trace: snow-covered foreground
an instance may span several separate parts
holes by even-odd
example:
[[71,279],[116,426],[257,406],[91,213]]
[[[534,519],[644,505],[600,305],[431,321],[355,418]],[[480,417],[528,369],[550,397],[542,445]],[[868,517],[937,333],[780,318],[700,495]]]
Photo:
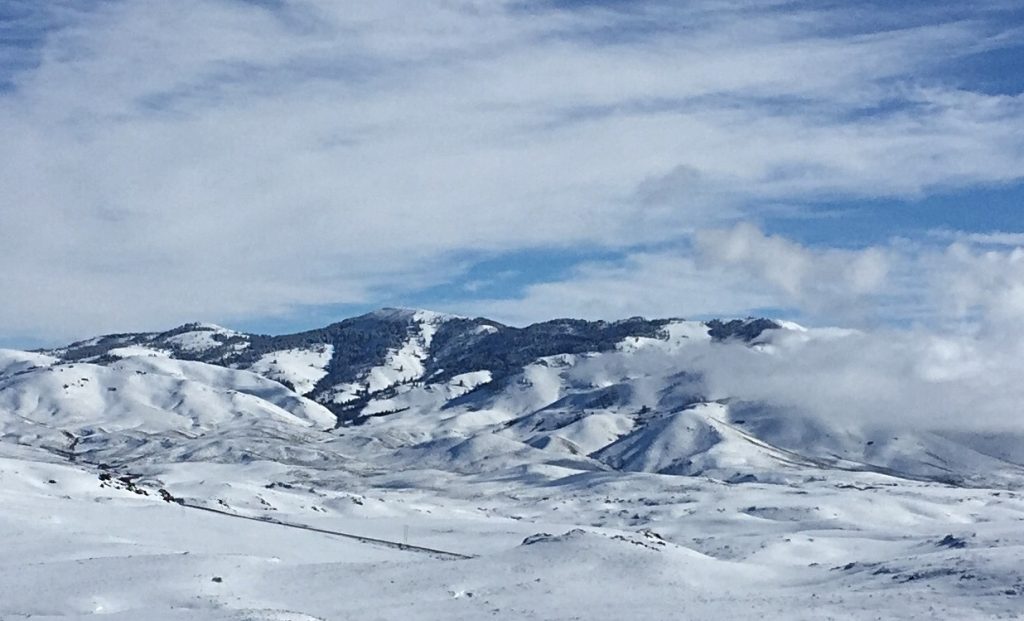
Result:
[[[724,483],[705,478],[639,473],[579,472],[552,466],[530,466],[474,476],[415,469],[399,474],[312,470],[266,462],[235,465],[195,463],[145,467],[124,483],[128,470],[113,472],[63,463],[43,451],[2,443],[0,463],[0,619],[75,619],[101,614],[110,619],[587,619],[688,619],[1017,618],[1024,613],[1024,496],[1016,492],[906,481],[869,473],[831,473],[794,484]],[[377,538],[474,556],[464,561],[296,528],[284,523]],[[160,499],[161,487],[182,502],[219,509],[223,515]],[[264,523],[227,514],[273,520]]]
[[108,335],[45,353],[0,350],[0,619],[73,619],[101,614],[112,619],[748,619],[1021,618],[1024,606],[1024,433],[1015,421],[1024,396],[1016,367],[1007,360],[981,360],[956,342],[902,337],[896,341],[848,331],[816,330],[765,320],[718,322],[631,319],[613,323],[560,320],[525,327],[390,308],[301,334],[267,337],[193,323],[162,333]]

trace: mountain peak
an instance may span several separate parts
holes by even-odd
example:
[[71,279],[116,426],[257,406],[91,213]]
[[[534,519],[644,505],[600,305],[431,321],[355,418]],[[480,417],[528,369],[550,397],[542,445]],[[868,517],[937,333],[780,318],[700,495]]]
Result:
[[207,332],[230,333],[236,333],[236,331],[230,329],[214,323],[206,322],[187,322],[167,332],[175,332],[179,333],[192,332]]
[[439,320],[444,321],[450,319],[461,318],[460,316],[422,309],[403,307],[383,307],[361,316],[365,318],[371,318],[388,321],[425,321],[434,322]]

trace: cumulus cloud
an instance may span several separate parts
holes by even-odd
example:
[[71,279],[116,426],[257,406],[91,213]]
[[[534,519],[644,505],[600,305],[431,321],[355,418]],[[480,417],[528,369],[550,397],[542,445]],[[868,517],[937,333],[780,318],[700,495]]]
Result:
[[779,339],[771,353],[735,347],[710,349],[692,362],[704,376],[710,396],[768,403],[827,420],[829,424],[854,428],[864,424],[933,430],[973,428],[1024,430],[1019,404],[1024,394],[1013,360],[1024,352],[1019,342],[979,341],[969,336],[939,335],[925,331],[880,332],[847,332],[832,338],[808,338],[798,334]]
[[516,323],[525,323],[564,313],[582,317],[609,319],[638,314],[661,316],[740,316],[761,312],[808,322],[812,325],[851,325],[866,329],[902,325],[931,330],[937,334],[1000,334],[1004,339],[1024,335],[1024,245],[1012,246],[1017,236],[1007,233],[954,235],[956,242],[914,241],[896,238],[885,244],[848,249],[804,245],[780,235],[770,235],[747,221],[728,228],[698,230],[691,244],[626,254],[623,259],[588,261],[561,278],[528,286],[516,297],[467,303],[467,309]]
[[1024,341],[999,337],[979,338],[974,335],[939,334],[921,330],[889,330],[871,331],[816,329],[808,331],[779,331],[768,337],[768,343],[753,347],[741,342],[694,342],[675,352],[650,349],[628,354],[610,354],[580,361],[572,373],[585,383],[597,379],[610,382],[639,377],[637,400],[653,405],[666,395],[664,378],[670,375],[674,393],[714,400],[724,399],[741,406],[769,407],[798,429],[800,418],[821,423],[832,434],[857,434],[866,430],[893,429],[919,431],[1024,432],[1024,388],[1016,362],[1024,353]]
[[717,314],[724,315],[742,315],[752,309],[772,306],[776,300],[768,293],[750,287],[745,275],[700,266],[685,252],[632,253],[618,261],[587,261],[561,279],[529,285],[519,296],[499,299],[480,299],[460,304],[467,313],[484,315],[513,324],[521,325],[561,316],[610,320],[639,315],[666,317],[687,317]]
[[886,285],[891,259],[886,250],[874,247],[853,251],[833,249],[812,250],[779,236],[766,235],[751,223],[739,223],[730,229],[701,231],[695,236],[700,257],[710,264],[740,270],[780,291],[802,306],[836,305],[881,291]]
[[[602,247],[630,253],[627,269],[651,274],[651,283],[697,271],[692,256],[644,257],[635,247],[679,242],[698,228],[720,227],[770,201],[821,196],[914,196],[941,187],[1008,181],[1024,176],[1023,99],[964,91],[946,82],[921,79],[953,58],[1015,41],[987,7],[972,16],[897,14],[864,28],[851,10],[788,5],[706,2],[561,5],[512,1],[334,2],[319,0],[261,3],[236,0],[116,1],[25,3],[32,11],[52,11],[29,46],[33,52],[6,66],[0,97],[0,254],[1,322],[7,333],[61,338],[104,331],[151,328],[194,318],[222,321],[285,312],[298,305],[371,302],[458,278],[468,252],[487,255],[536,247]],[[850,286],[871,289],[879,277],[881,258],[868,258],[844,276]],[[650,304],[604,302],[604,308],[659,313],[671,301],[637,285],[633,290]],[[774,273],[775,285],[801,293],[823,274],[812,264],[796,282]],[[685,307],[726,313],[742,305],[731,294]],[[582,265],[577,291],[601,277]],[[579,307],[568,294],[559,315]],[[683,286],[663,295],[695,293]]]
[[946,308],[954,317],[969,318],[980,316],[985,322],[1001,329],[1019,326],[1024,318],[1024,245],[1002,250],[980,249],[961,242],[957,242],[950,245],[945,252],[930,259],[931,276],[936,300],[945,303]]
[[1020,340],[981,340],[965,335],[940,335],[922,331],[849,332],[834,338],[802,338],[798,334],[781,339],[771,354],[739,348],[718,348],[693,361],[704,374],[710,395],[767,403],[826,419],[830,424],[855,428],[860,425],[915,427],[922,430],[986,429],[1024,431],[1024,420],[1020,407],[1024,391],[1015,362],[1024,352]]
[[525,287],[519,296],[495,300],[477,300],[464,305],[469,312],[480,313],[514,323],[527,323],[560,314],[591,318],[610,319],[639,314],[658,316],[742,316],[757,312],[789,315],[815,323],[834,322],[874,325],[882,320],[925,319],[923,306],[934,303],[930,282],[944,288],[935,278],[943,271],[924,258],[941,255],[939,250],[908,249],[897,243],[852,250],[808,247],[778,235],[768,235],[750,222],[741,222],[729,228],[697,230],[691,243],[652,251],[630,253],[620,260],[587,261],[562,278]]

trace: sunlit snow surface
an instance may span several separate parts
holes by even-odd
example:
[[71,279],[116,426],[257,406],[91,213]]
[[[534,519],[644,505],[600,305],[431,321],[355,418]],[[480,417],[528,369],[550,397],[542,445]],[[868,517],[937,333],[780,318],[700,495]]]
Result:
[[248,369],[273,380],[286,382],[295,388],[295,392],[305,395],[312,391],[317,382],[327,374],[326,368],[330,361],[333,354],[333,345],[322,345],[314,348],[284,350],[267,354],[262,357]]
[[[336,428],[332,412],[299,394],[320,380],[331,353],[326,347],[272,351],[244,370],[173,358],[140,346],[124,347],[103,365],[0,350],[0,619],[68,619],[331,620],[340,619],[959,619],[1020,618],[1024,611],[1024,473],[1020,437],[979,433],[937,433],[919,428],[796,415],[786,410],[707,398],[696,379],[675,366],[690,346],[703,355],[713,351],[705,324],[676,321],[662,339],[632,336],[607,353],[543,356],[500,382],[482,368],[433,383],[422,381],[439,315],[419,314],[407,340],[359,380],[361,390],[385,388],[365,404],[363,425]],[[785,333],[748,344],[757,355],[774,356],[794,340],[843,338],[787,325]]]
[[[556,467],[531,467],[468,477],[429,470],[373,474],[360,468],[320,471],[256,461],[247,465],[182,464],[144,467],[136,483],[148,496],[101,484],[98,470],[61,464],[46,454],[4,443],[0,476],[0,619],[74,619],[102,613],[109,619],[620,619],[624,618],[687,619],[1016,618],[1024,598],[1024,498],[1014,491],[958,488],[896,480],[877,474],[832,474],[789,485],[729,484],[698,477],[572,471]],[[181,497],[228,512],[393,540],[476,556],[466,560],[447,560],[426,554],[361,543],[326,534],[210,513],[159,500],[160,486]]]

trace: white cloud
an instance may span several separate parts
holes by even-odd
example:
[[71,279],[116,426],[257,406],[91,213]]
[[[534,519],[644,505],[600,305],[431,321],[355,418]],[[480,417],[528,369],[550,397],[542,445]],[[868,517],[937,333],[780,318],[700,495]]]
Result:
[[771,354],[740,347],[703,348],[674,363],[703,375],[710,399],[723,397],[770,404],[828,421],[832,426],[855,428],[865,425],[888,426],[926,430],[1024,430],[1020,407],[1024,394],[1017,362],[1024,353],[1023,341],[1015,339],[981,339],[965,335],[943,335],[914,330],[906,331],[849,332],[832,338],[808,338],[798,334],[778,339]]
[[[451,257],[545,246],[627,248],[682,238],[698,228],[722,225],[768,201],[821,195],[908,196],[942,186],[1013,180],[1024,175],[1022,98],[992,96],[921,82],[919,75],[1002,34],[984,19],[904,24],[885,32],[857,32],[848,13],[729,3],[651,4],[559,10],[513,1],[338,2],[298,0],[271,9],[232,0],[101,2],[67,11],[42,45],[40,64],[15,75],[15,90],[0,93],[0,256],[1,322],[8,333],[55,337],[148,327],[194,318],[221,320],[285,311],[297,304],[364,302],[444,281],[466,266]],[[636,290],[647,305],[606,301],[603,308],[657,313],[675,305],[670,291]],[[631,259],[656,280],[696,271],[691,257],[674,256],[661,268],[653,258]],[[846,276],[853,287],[872,288],[878,266],[868,260]],[[743,306],[730,293],[688,307],[724,312]],[[579,287],[599,278],[581,268]],[[579,307],[568,295],[560,312],[564,315]],[[775,273],[776,285],[806,288]],[[515,312],[537,316],[540,306]]]
[[890,259],[886,250],[876,248],[853,251],[827,249],[814,251],[781,237],[766,235],[750,223],[739,223],[730,229],[700,231],[696,237],[697,247],[702,258],[710,264],[739,269],[775,288],[779,289],[797,303],[815,306],[827,298],[832,304],[842,303],[847,299],[879,292],[887,283]]
[[462,304],[463,312],[483,315],[517,325],[522,325],[559,316],[610,320],[639,315],[659,317],[688,317],[713,314],[732,315],[744,314],[750,309],[769,306],[776,300],[769,295],[751,288],[744,276],[719,269],[701,268],[692,258],[679,253],[664,252],[632,254],[619,261],[591,261],[583,264],[561,279],[529,286],[517,298],[482,300]]
[[[729,228],[700,230],[694,236],[694,249],[686,245],[648,252],[627,254],[622,260],[588,261],[561,278],[528,286],[516,297],[494,300],[479,300],[467,305],[468,310],[517,323],[536,321],[559,314],[608,319],[639,314],[658,316],[742,316],[765,308],[816,325],[851,325],[874,328],[900,323],[945,334],[998,334],[1007,339],[1024,338],[1024,246],[1008,246],[1014,234],[949,234],[959,240],[951,243],[914,242],[897,238],[884,245],[850,249],[805,246],[779,235],[768,235],[751,223],[741,222]],[[1001,242],[993,249],[991,238]]]
[[1021,324],[1024,319],[1024,246],[1001,250],[978,249],[963,242],[955,242],[948,247],[945,252],[931,259],[931,276],[936,298],[945,302],[946,311],[955,317],[966,318],[980,316],[987,324],[1002,330],[1012,327],[1024,334]]
[[988,233],[954,231],[946,230],[937,230],[930,233],[932,237],[942,240],[959,241],[966,242],[973,245],[992,246],[1006,246],[1015,247],[1024,246],[1024,233],[1018,233],[1001,231],[987,232]]

